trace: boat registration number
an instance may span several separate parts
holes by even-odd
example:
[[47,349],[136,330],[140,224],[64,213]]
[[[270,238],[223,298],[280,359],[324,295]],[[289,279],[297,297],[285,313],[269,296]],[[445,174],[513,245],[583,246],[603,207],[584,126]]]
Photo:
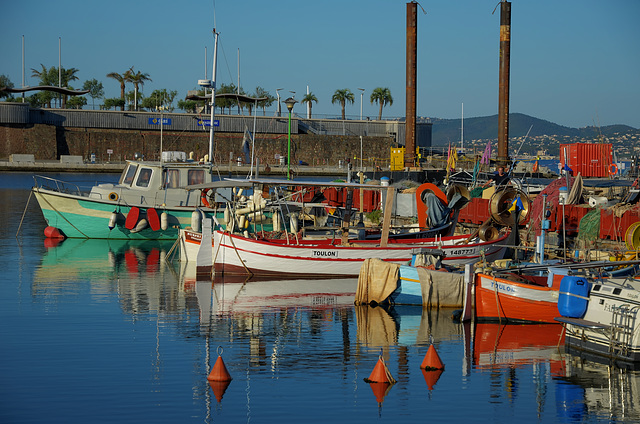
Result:
[[458,249],[450,251],[449,255],[447,256],[464,256],[471,255],[475,253],[474,249],[470,248],[466,248],[468,249]]

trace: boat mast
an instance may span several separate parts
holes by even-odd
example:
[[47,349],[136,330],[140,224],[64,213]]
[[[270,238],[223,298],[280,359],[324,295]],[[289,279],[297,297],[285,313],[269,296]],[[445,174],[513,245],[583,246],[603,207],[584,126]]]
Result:
[[217,54],[218,34],[214,27],[213,31],[214,37],[213,67],[212,71],[211,90],[211,103],[210,101],[211,109],[210,128],[209,151],[209,162],[213,164],[213,154],[214,132],[214,121],[215,113],[214,115],[215,105],[216,77],[217,59]]

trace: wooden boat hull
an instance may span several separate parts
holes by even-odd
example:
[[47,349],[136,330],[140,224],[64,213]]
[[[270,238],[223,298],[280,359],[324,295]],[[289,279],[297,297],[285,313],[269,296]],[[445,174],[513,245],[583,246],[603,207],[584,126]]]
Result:
[[231,273],[280,276],[286,275],[312,277],[317,276],[358,276],[363,260],[375,258],[399,264],[406,264],[411,260],[413,248],[432,248],[444,252],[443,264],[460,264],[473,263],[484,257],[488,260],[500,259],[504,254],[505,248],[503,246],[507,235],[493,241],[462,245],[455,244],[468,236],[456,236],[447,238],[407,241],[395,241],[386,247],[379,247],[376,242],[359,241],[342,246],[331,240],[293,241],[255,240],[236,235],[215,231],[213,255],[215,272],[220,274]]
[[[133,231],[125,226],[126,218],[134,206],[130,205],[122,205],[117,202],[99,200],[40,189],[34,189],[34,193],[42,211],[43,215],[49,226],[60,229],[66,237],[73,238],[144,240],[174,240],[178,238],[178,228],[185,228],[191,225],[191,219],[193,208],[180,208],[176,207],[161,209],[169,215],[167,230],[155,230],[148,226],[140,231]],[[109,220],[115,210],[118,216],[115,228],[109,230]],[[215,212],[209,211],[206,216],[210,216]],[[222,213],[217,213],[218,218],[222,219]]]
[[559,293],[559,286],[554,282],[553,287],[541,286],[520,282],[479,273],[475,277],[475,311],[478,321],[513,322],[540,322],[555,323],[554,318],[559,316],[557,305]]

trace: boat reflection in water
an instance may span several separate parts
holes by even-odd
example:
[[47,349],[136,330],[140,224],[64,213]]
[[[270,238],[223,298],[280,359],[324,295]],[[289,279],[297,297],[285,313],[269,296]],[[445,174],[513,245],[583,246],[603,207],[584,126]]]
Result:
[[585,357],[566,355],[563,370],[563,374],[557,377],[556,396],[557,416],[572,422],[584,422],[596,418],[604,422],[614,422],[635,423],[640,422],[640,371],[620,368],[610,363],[604,363],[601,357],[593,356]]
[[[130,381],[130,374],[139,373],[133,384],[137,395],[146,401],[158,400],[158,388],[178,399],[191,390],[188,404],[197,406],[204,416],[215,413],[229,421],[240,421],[239,411],[277,412],[287,407],[290,397],[297,396],[309,405],[318,401],[318,396],[344,411],[356,404],[358,414],[373,412],[383,401],[388,414],[418,409],[422,416],[436,409],[438,415],[451,414],[457,423],[472,409],[484,421],[504,421],[521,410],[543,422],[605,421],[636,422],[640,419],[640,374],[593,362],[563,353],[560,324],[502,325],[495,323],[462,324],[452,319],[452,310],[397,305],[389,309],[354,305],[357,278],[313,280],[196,281],[195,264],[166,261],[173,243],[70,239],[47,249],[35,271],[29,297],[35,307],[46,305],[47,315],[75,312],[79,318],[62,339],[59,332],[45,332],[37,343],[49,343],[65,354],[55,358],[63,370],[76,370],[78,362],[73,355],[83,345],[106,339],[120,352],[116,360],[99,352],[95,367],[120,367],[124,370],[113,381]],[[377,394],[364,380],[372,371],[381,353],[397,383]],[[217,391],[206,382],[217,356],[220,352],[234,381]],[[427,377],[420,366],[430,345],[434,345],[446,368]],[[443,400],[462,390],[469,390],[467,412],[456,409],[457,402]],[[96,370],[86,362],[82,371],[88,375]],[[47,319],[48,329],[66,328]],[[109,392],[110,397],[119,395],[121,385]],[[308,410],[296,410],[300,421]],[[265,393],[284,393],[279,399]],[[42,356],[34,356],[29,362],[42,360]]]
[[550,365],[552,373],[558,373],[562,366],[562,360],[561,353],[557,346],[563,342],[562,326],[555,324],[533,324],[527,325],[488,323],[477,323],[474,330],[473,347],[473,363],[476,368],[483,369],[489,369],[497,367],[516,367],[524,365],[539,363],[546,363]]
[[47,250],[43,256],[41,264],[36,270],[34,282],[38,285],[60,282],[75,282],[96,279],[104,282],[104,277],[119,277],[122,273],[147,279],[155,277],[155,273],[169,272],[165,266],[165,258],[174,241],[155,241],[80,239],[53,240],[47,238],[43,241]]

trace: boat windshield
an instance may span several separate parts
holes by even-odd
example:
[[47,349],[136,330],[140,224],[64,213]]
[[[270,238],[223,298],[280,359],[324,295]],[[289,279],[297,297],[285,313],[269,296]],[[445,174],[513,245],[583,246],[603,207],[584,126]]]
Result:
[[123,172],[120,178],[119,184],[121,185],[125,185],[130,186],[133,181],[135,175],[138,167],[138,165],[134,164],[129,164],[128,166]]

